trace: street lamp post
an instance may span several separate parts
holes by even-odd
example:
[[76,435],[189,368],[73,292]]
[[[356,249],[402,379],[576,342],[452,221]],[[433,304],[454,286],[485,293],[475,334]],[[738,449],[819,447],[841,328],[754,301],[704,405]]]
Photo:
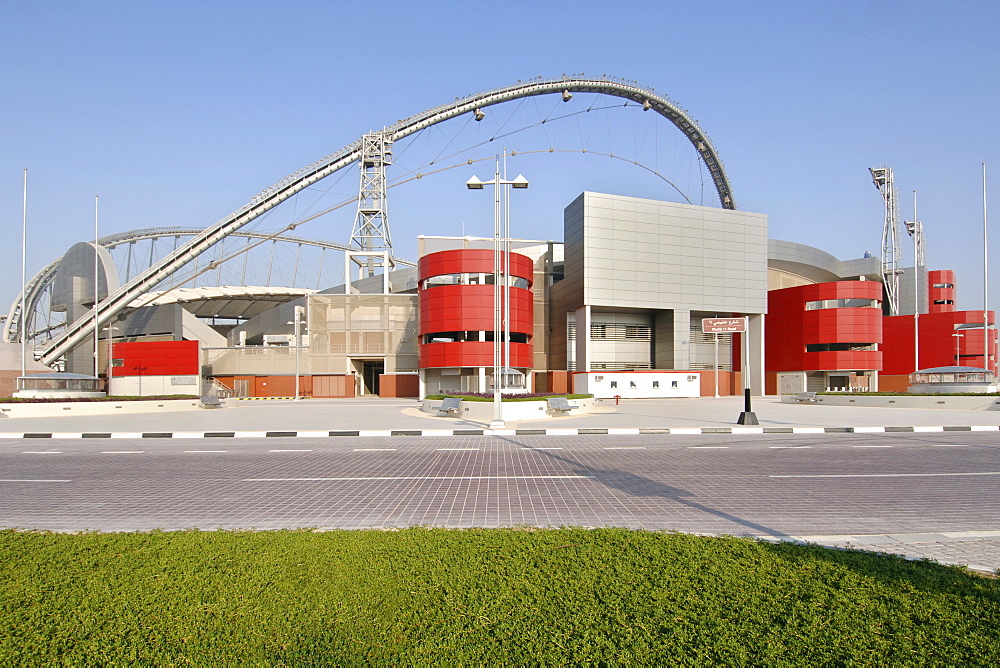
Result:
[[[509,302],[509,275],[503,275],[504,287],[503,293],[500,288],[501,273],[505,267],[509,267],[509,198],[506,198],[507,207],[506,218],[501,203],[500,186],[506,186],[523,190],[530,184],[521,174],[512,180],[501,179],[499,155],[497,156],[494,181],[483,181],[474,175],[466,183],[467,188],[474,190],[481,190],[487,185],[494,186],[494,301],[493,380],[494,391],[493,396],[494,411],[490,429],[501,429],[505,426],[502,416],[502,404],[501,385],[503,381],[504,367],[509,367],[509,359],[503,360],[505,329],[506,322],[503,316]],[[502,222],[507,219],[506,235],[502,234]],[[503,245],[507,246],[506,253],[502,252]]]
[[299,402],[300,398],[300,386],[299,351],[301,339],[300,330],[301,332],[302,319],[305,309],[303,306],[296,305],[294,308],[294,317],[293,321],[287,324],[293,324],[294,328],[295,364],[295,395],[294,400]]
[[955,354],[955,366],[961,366],[960,359],[960,340],[964,335],[960,333],[955,333],[951,335],[955,338],[956,343]]

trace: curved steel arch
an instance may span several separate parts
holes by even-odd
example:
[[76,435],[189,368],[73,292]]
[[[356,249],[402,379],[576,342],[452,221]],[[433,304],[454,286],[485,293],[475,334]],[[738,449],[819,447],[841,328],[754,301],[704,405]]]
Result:
[[[532,96],[568,92],[585,92],[609,95],[641,103],[645,109],[652,109],[671,122],[688,138],[708,168],[723,208],[736,209],[735,202],[722,162],[707,136],[683,109],[653,90],[628,81],[605,78],[590,78],[579,75],[552,79],[538,79],[467,96],[399,121],[382,132],[392,141],[397,141],[426,128],[480,108]],[[254,196],[248,204],[203,230],[194,238],[168,255],[120,288],[98,305],[98,326],[110,320],[136,298],[222,239],[299,192],[358,160],[362,153],[361,139],[309,165]],[[93,311],[68,326],[42,354],[41,363],[51,364],[66,352],[86,339],[93,327]]]
[[[131,230],[101,237],[97,240],[99,245],[110,250],[124,244],[153,239],[196,235],[204,230],[196,228],[168,227],[156,227]],[[29,314],[34,311],[48,284],[54,279],[61,256],[38,272],[25,284],[25,300],[26,310]],[[295,243],[326,249],[341,251],[351,250],[350,245],[283,234],[276,235],[263,232],[237,231],[227,236]],[[21,298],[20,292],[9,309],[7,318],[4,322],[0,341],[11,343],[20,342],[20,327],[19,323]],[[398,264],[415,267],[415,263],[401,258],[392,258]]]

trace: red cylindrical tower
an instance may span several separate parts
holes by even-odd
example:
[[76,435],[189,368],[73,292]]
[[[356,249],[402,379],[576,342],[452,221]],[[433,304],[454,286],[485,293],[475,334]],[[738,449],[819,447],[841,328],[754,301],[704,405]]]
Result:
[[[494,315],[494,251],[485,249],[459,249],[437,252],[421,257],[418,264],[419,288],[419,364],[420,369],[493,367]],[[529,370],[533,362],[531,338],[533,330],[533,297],[531,291],[533,263],[527,256],[510,253],[510,358],[505,366]]]

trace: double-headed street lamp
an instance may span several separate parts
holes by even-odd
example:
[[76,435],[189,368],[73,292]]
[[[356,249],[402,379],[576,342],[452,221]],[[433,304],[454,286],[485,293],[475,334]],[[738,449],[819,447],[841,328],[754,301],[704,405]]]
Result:
[[[498,155],[496,162],[495,178],[490,181],[483,181],[474,175],[465,183],[470,190],[481,190],[488,185],[494,186],[494,317],[493,358],[494,416],[489,428],[495,429],[504,428],[501,403],[502,399],[501,393],[504,377],[510,364],[509,345],[510,309],[509,305],[510,269],[510,235],[509,192],[505,191],[504,206],[501,206],[501,186],[520,189],[526,189],[530,183],[521,174],[511,181],[500,177],[500,160]],[[504,289],[500,290],[501,274],[503,277]]]

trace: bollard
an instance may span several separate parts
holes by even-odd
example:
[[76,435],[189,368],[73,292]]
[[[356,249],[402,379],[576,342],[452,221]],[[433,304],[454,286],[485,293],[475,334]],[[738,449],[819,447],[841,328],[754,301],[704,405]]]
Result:
[[621,395],[615,395],[615,404],[618,405],[620,401]]

